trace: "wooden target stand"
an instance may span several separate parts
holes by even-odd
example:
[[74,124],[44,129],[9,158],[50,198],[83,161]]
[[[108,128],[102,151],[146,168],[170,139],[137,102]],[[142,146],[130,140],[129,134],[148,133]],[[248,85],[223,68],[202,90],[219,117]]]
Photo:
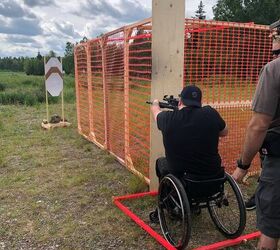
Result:
[[62,127],[68,127],[72,124],[66,121],[61,121],[58,123],[54,123],[46,122],[46,120],[43,120],[42,124],[41,122],[41,127],[48,130],[55,128]]
[[[46,59],[44,56],[45,77],[45,85],[46,103],[46,107],[47,119],[44,119],[41,124],[41,128],[49,130],[55,128],[64,127],[68,127],[72,124],[65,120],[64,109],[64,101],[63,82],[62,63],[62,59],[61,57],[60,61],[56,58],[50,58],[46,65]],[[61,94],[61,104],[62,116],[60,120],[60,121],[51,122],[53,121],[48,119],[50,118],[49,111],[48,92],[53,96],[59,96],[58,92],[62,93]],[[52,80],[53,82],[51,83],[54,83],[56,79],[62,86],[61,92],[59,91],[55,91],[54,93],[55,95],[52,94],[53,91],[48,89],[47,82],[48,81],[49,81]],[[50,79],[50,76],[54,78]],[[58,115],[57,118],[59,118]]]

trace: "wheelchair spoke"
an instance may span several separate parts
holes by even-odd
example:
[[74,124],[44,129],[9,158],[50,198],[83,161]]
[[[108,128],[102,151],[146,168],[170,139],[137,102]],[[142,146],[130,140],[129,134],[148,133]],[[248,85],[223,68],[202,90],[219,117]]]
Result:
[[176,199],[172,196],[171,195],[171,199],[176,206],[177,207],[181,209],[183,208],[181,206]]
[[[172,190],[162,199],[164,200],[162,200],[165,205],[166,205],[166,204],[170,206],[171,205],[171,206],[174,205],[174,204],[176,205],[172,207],[177,207],[181,209],[182,209],[181,205],[180,204],[177,200],[178,200],[178,196],[175,191],[176,190]],[[167,201],[170,201],[174,203],[172,205]],[[177,199],[175,198],[177,195]]]
[[[234,194],[230,194],[228,190],[227,190],[222,198],[219,202],[220,202],[219,206],[213,206],[213,209],[216,215],[219,219],[221,224],[224,226],[224,230],[228,231],[229,233],[234,232],[236,231],[239,224],[235,222],[237,218],[238,220],[240,217],[238,205],[236,202],[236,198]],[[223,204],[226,203],[228,204]]]
[[184,189],[182,185],[177,178],[171,175],[166,176],[168,177],[164,177],[160,184],[159,191],[159,215],[160,225],[164,236],[168,242],[177,248],[181,248],[185,246],[188,242],[190,235],[190,224],[189,226],[190,218],[190,211],[188,201]]
[[220,231],[225,235],[230,238],[238,237],[244,229],[246,221],[245,209],[242,197],[238,187],[236,183],[229,176],[227,180],[224,184],[224,192],[220,198],[209,202],[209,206],[208,209],[210,213],[212,219],[215,224]]

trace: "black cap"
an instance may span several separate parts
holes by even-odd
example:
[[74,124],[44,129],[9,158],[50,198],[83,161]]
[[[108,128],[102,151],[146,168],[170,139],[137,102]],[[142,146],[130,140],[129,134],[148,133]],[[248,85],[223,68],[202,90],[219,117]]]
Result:
[[185,87],[184,87],[180,95],[182,101],[184,105],[189,106],[201,107],[202,106],[201,104],[202,94],[201,89],[194,85],[190,85]]

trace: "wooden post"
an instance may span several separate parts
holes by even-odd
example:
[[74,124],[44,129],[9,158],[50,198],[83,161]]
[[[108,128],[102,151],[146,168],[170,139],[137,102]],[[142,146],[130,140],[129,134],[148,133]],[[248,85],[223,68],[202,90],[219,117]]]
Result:
[[108,89],[106,81],[106,50],[105,52],[106,47],[107,37],[104,37],[100,39],[101,48],[102,52],[102,71],[103,89],[104,108],[104,128],[105,136],[104,149],[110,150],[109,138],[108,131],[109,122],[108,113]]
[[77,46],[74,50],[74,60],[75,74],[75,78],[76,96],[76,101],[77,117],[77,121],[78,129],[79,133],[82,133],[81,128],[81,124],[80,107],[80,95],[79,82],[79,78],[78,61],[78,54],[77,50],[80,49],[80,46]]
[[87,43],[87,73],[88,91],[88,95],[89,111],[88,109],[89,117],[89,124],[90,130],[89,137],[93,140],[95,140],[94,128],[93,123],[93,91],[92,86],[93,88],[92,76],[91,57],[91,44],[89,40]]
[[[45,81],[45,88],[46,96],[45,94],[46,100],[46,107],[47,119],[48,124],[49,122],[49,112],[48,97],[48,93],[46,83],[46,71],[44,75]],[[44,70],[46,66],[46,58],[44,55]]]
[[125,133],[125,162],[126,166],[130,168],[131,169],[133,168],[133,164],[132,160],[130,156],[129,145],[129,137],[130,133],[129,120],[129,37],[130,37],[132,33],[132,29],[127,27],[124,31],[124,38],[125,36],[124,43],[124,113]]
[[63,86],[61,94],[62,110],[62,121],[65,122],[64,106],[64,85],[65,85],[64,81],[64,77],[63,64],[63,60],[61,56],[60,59],[60,60],[62,68],[62,72],[61,72],[63,76]]
[[[185,0],[153,0],[152,9],[152,71],[151,99],[157,99],[162,100],[163,95],[172,95],[177,96],[181,91],[183,84],[184,52],[184,38],[185,16]],[[157,128],[157,126],[151,115],[151,143],[150,166],[150,170],[149,174],[151,182],[150,183],[150,190],[156,190],[158,186],[158,181],[155,172],[155,163],[157,158],[164,155],[164,151],[161,133]]]

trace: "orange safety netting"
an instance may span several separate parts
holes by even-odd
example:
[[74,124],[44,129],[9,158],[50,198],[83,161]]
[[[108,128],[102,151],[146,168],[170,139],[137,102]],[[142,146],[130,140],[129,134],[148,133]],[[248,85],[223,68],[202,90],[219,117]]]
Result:
[[[78,127],[81,134],[101,147],[110,151],[121,162],[134,172],[149,179],[150,135],[150,107],[144,103],[150,99],[151,91],[152,61],[152,31],[151,19],[122,28],[104,35],[100,38],[79,44],[75,49],[76,88],[77,98]],[[220,148],[224,166],[230,172],[234,169],[236,160],[239,156],[244,139],[246,127],[251,115],[250,107],[260,69],[271,59],[271,41],[268,27],[249,23],[244,24],[190,19],[185,20],[185,40],[184,81],[181,85],[195,84],[203,90],[203,105],[209,104],[217,109],[226,121],[230,132],[226,138],[221,139]],[[259,171],[259,160],[255,159],[252,172]],[[177,93],[165,93],[176,95]]]
[[[230,172],[236,167],[236,159],[239,157],[244,140],[245,131],[249,120],[251,116],[251,102],[255,89],[260,69],[272,58],[271,51],[271,40],[268,26],[255,25],[252,23],[236,23],[209,21],[204,21],[192,19],[186,19],[185,44],[185,84],[193,83],[200,87],[203,92],[203,104],[209,104],[217,109],[225,120],[229,128],[229,135],[220,140],[220,151],[226,170]],[[254,172],[259,170],[259,160],[256,158],[250,171]]]
[[80,46],[76,48],[75,59],[75,72],[76,94],[76,99],[78,100],[77,115],[79,127],[79,130],[81,134],[87,135],[90,133],[89,122],[89,111],[88,113],[89,107],[88,84],[88,76],[87,71],[88,73],[87,62],[87,47],[85,44],[84,46]]

